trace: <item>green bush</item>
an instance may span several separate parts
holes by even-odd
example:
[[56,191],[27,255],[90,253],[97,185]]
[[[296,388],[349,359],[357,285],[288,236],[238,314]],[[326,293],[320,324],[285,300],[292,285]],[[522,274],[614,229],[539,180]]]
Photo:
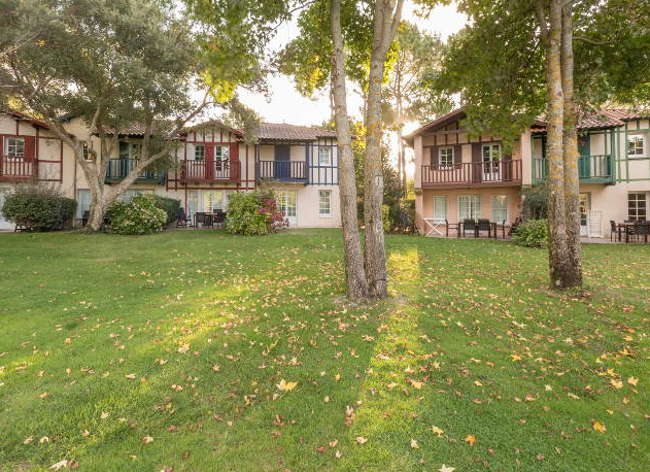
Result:
[[233,234],[248,235],[263,235],[273,232],[287,224],[283,214],[278,210],[276,201],[272,194],[255,192],[238,192],[230,195],[229,199],[227,217],[225,227],[226,231]]
[[4,204],[1,210],[4,217],[18,226],[30,231],[44,232],[63,229],[72,221],[76,208],[76,200],[64,197],[60,192],[49,187],[39,186],[20,186],[12,193],[6,196]]
[[389,232],[392,230],[393,226],[393,221],[391,217],[391,209],[392,208],[387,205],[382,205],[381,211],[382,217],[382,223],[384,232]]
[[152,233],[162,231],[167,220],[167,213],[156,206],[157,197],[150,195],[138,195],[129,202],[125,202],[119,201],[115,202],[109,207],[108,214],[111,229],[114,233],[129,235],[138,235]]
[[544,219],[538,219],[536,220],[528,220],[516,227],[513,233],[513,240],[517,245],[529,247],[546,247],[548,243],[548,222]]
[[178,213],[178,211],[181,207],[181,203],[179,200],[175,199],[158,196],[154,196],[154,205],[158,208],[166,212],[167,217],[166,224],[170,224],[176,220]]

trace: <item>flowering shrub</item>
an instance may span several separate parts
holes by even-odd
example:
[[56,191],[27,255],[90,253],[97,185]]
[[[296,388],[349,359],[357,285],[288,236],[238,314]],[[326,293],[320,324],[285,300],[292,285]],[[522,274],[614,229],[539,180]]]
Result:
[[108,211],[111,230],[116,233],[130,235],[138,235],[152,233],[161,231],[167,221],[167,212],[156,207],[155,197],[151,195],[138,195],[129,202],[114,202],[110,207]]
[[263,235],[276,231],[280,228],[287,225],[284,215],[278,210],[276,200],[267,194],[262,194],[254,192],[239,192],[231,195],[229,199],[228,210],[225,229],[232,234],[251,235]]

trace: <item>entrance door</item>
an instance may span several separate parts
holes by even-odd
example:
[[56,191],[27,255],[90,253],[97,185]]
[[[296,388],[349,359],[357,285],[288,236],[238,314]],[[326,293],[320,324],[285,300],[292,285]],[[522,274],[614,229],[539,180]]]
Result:
[[591,160],[589,157],[590,155],[590,135],[582,135],[578,137],[578,146],[579,158],[578,162],[579,174],[580,178],[588,178],[592,177]]
[[286,191],[278,191],[277,194],[278,206],[285,216],[289,222],[289,226],[297,226],[297,192],[285,190]]
[[579,199],[580,221],[580,232],[581,236],[589,236],[589,223],[590,201],[590,193],[580,193]]
[[[10,230],[14,228],[13,224],[4,218],[0,211],[0,230]],[[4,204],[5,198],[5,194],[3,190],[0,190],[0,210]]]
[[485,182],[501,181],[500,168],[501,152],[501,148],[500,144],[490,144],[482,146],[483,180]]
[[290,178],[290,145],[275,145],[275,177],[280,179],[285,178],[285,179]]

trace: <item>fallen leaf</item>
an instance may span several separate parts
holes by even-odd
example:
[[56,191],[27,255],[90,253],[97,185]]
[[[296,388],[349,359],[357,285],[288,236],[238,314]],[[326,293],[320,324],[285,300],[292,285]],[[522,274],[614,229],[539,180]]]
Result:
[[607,430],[604,424],[601,423],[597,421],[593,421],[592,424],[593,429],[598,432],[603,433],[605,433]]
[[476,437],[473,435],[467,435],[463,440],[471,446],[473,446],[474,445],[476,441]]
[[438,437],[442,437],[444,433],[444,430],[436,426],[432,426],[431,428],[432,432],[438,436]]
[[276,385],[279,390],[284,392],[288,392],[293,390],[294,389],[295,389],[298,384],[298,382],[288,382],[283,379],[281,379],[280,383]]
[[444,463],[441,468],[437,470],[440,472],[454,472],[455,470],[455,468],[454,467],[446,466]]
[[419,449],[419,445],[417,441],[418,440],[412,439],[410,441],[410,447],[415,449]]
[[355,441],[359,444],[363,444],[367,442],[368,440],[367,438],[360,436],[359,436],[355,438]]
[[154,442],[154,438],[150,436],[146,436],[142,439],[142,443],[144,444],[148,444]]
[[68,460],[63,460],[56,463],[49,467],[50,471],[51,470],[57,471],[63,468],[67,468],[68,466]]
[[627,379],[627,383],[634,386],[638,386],[637,385],[639,379],[634,377],[630,377]]

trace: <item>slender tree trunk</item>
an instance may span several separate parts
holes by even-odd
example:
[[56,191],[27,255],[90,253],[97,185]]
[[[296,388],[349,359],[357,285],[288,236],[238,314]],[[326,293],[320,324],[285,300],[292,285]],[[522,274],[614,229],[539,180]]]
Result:
[[334,111],[337,133],[339,168],[339,186],[341,213],[343,233],[344,257],[348,299],[357,300],[365,299],[368,295],[368,284],[364,267],[358,226],[357,205],[357,194],[354,161],[352,150],[347,109],[347,100],[345,74],[345,63],[341,25],[341,0],[331,0],[331,17],[332,37],[334,46],[332,57],[332,97],[334,104]]
[[365,233],[365,265],[369,288],[369,295],[374,298],[384,298],[387,294],[387,276],[382,215],[383,192],[384,188],[381,155],[382,124],[381,119],[381,96],[386,56],[400,20],[403,0],[377,0],[374,11],[373,41],[368,84],[367,105],[365,117],[366,135],[366,149],[364,169],[364,211]]
[[578,287],[582,284],[579,196],[578,149],[576,123],[576,109],[574,99],[574,73],[572,3],[570,2],[564,6],[562,18],[562,51],[561,55],[562,67],[562,86],[564,97],[564,134],[563,138],[564,148],[564,185],[568,259],[565,264],[564,287]]
[[567,239],[566,210],[566,204],[564,196],[564,155],[563,150],[564,98],[562,86],[561,54],[562,32],[562,0],[551,0],[550,15],[550,21],[547,45],[547,94],[548,98],[547,113],[547,156],[549,167],[548,183],[549,187],[549,206],[548,210],[549,224],[549,260],[550,278],[552,286],[556,288],[564,288],[568,286],[566,278],[569,258]]

